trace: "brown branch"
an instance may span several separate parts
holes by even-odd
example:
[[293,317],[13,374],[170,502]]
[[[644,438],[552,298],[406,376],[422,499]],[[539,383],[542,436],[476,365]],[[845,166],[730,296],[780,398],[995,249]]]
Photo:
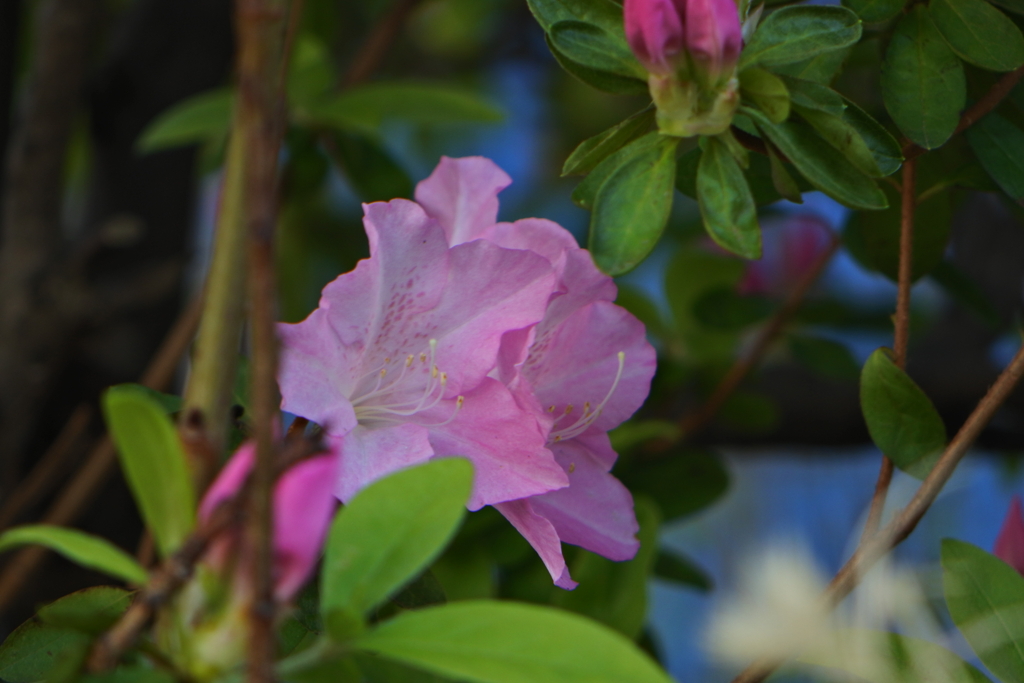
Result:
[[[952,440],[910,501],[889,524],[861,545],[835,576],[826,589],[825,596],[830,605],[835,606],[855,588],[866,573],[877,561],[909,536],[935,500],[972,444],[1016,386],[1024,373],[1024,346],[1022,346],[1008,366],[1000,375]],[[733,683],[760,683],[778,667],[778,662],[760,662],[752,665],[733,680]]]
[[717,386],[710,397],[697,412],[685,416],[679,421],[681,439],[687,439],[707,426],[739,385],[755,367],[797,313],[810,289],[842,244],[837,236],[833,236],[833,241],[829,248],[821,254],[811,267],[802,277],[779,310],[764,327],[749,351],[735,362]]
[[[116,463],[116,452],[109,438],[105,436],[99,440],[83,463],[42,519],[42,523],[58,525],[69,525],[82,513],[114,470]],[[201,309],[201,302],[197,297],[180,316],[156,353],[140,380],[143,385],[156,390],[164,389],[172,380],[177,366],[195,334]],[[0,613],[15,598],[19,596],[24,582],[29,579],[47,552],[44,548],[33,546],[20,551],[0,574]]]
[[[894,347],[895,363],[901,370],[906,368],[910,329],[910,304],[913,273],[913,233],[917,201],[916,184],[916,160],[912,158],[904,163],[902,169],[901,198],[901,227],[899,248],[898,287],[896,309],[894,320]],[[871,537],[878,530],[894,470],[894,463],[887,455],[883,454],[879,472],[862,536],[862,540]]]
[[[998,106],[1005,99],[1024,76],[1024,65],[1015,70],[1008,73],[992,86],[986,94],[964,112],[953,134],[955,135],[964,131]],[[903,149],[904,158],[908,161],[916,158],[929,150],[909,142]]]
[[376,26],[360,48],[342,82],[343,87],[351,87],[365,82],[378,67],[411,13],[422,0],[395,0],[390,10]]

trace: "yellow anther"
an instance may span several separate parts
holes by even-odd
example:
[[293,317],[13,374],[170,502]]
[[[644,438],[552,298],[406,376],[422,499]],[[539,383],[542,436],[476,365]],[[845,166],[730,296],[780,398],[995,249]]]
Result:
[[464,402],[464,396],[460,395],[457,398],[457,409],[461,408]]
[[385,364],[389,364],[391,360],[391,358],[389,357],[385,357],[384,362]]
[[382,379],[383,378],[386,376],[387,370],[386,368],[380,371],[380,375]]
[[447,374],[443,372],[441,373],[440,374],[440,380],[442,385],[446,384],[447,378]]
[[406,363],[406,367],[410,367],[413,363],[414,359],[414,355],[410,354],[407,358]]
[[565,415],[567,415],[571,413],[574,408],[573,404],[568,404],[565,409]]
[[438,371],[437,365],[433,366],[431,376],[435,378],[438,376]]
[[551,405],[548,409],[549,414],[554,412],[556,407],[555,405]]
[[561,440],[561,436],[556,436],[554,439],[555,442],[559,442]]
[[[571,474],[575,471],[576,467],[575,463],[570,463],[569,470],[568,468],[568,473]],[[556,441],[559,438],[561,437],[556,437]]]
[[421,362],[426,362],[427,357],[425,353],[421,352],[419,356]]

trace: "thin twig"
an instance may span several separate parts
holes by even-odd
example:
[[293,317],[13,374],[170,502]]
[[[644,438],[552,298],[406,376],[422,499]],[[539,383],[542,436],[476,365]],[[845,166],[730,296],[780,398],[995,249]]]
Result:
[[[58,525],[69,525],[84,511],[114,470],[116,463],[116,452],[109,438],[105,436],[100,439],[43,518],[42,523]],[[201,309],[201,300],[197,297],[182,313],[166,337],[139,382],[143,385],[156,390],[162,390],[172,381],[177,365],[195,335]],[[41,560],[45,557],[46,550],[38,546],[32,546],[21,550],[0,573],[0,612],[4,611],[12,599],[19,596],[25,581],[30,578]]]
[[735,362],[717,386],[710,397],[697,412],[684,416],[680,421],[681,438],[687,439],[708,425],[735,390],[757,364],[797,313],[810,289],[837,251],[841,243],[838,237],[833,236],[832,244],[825,250],[805,273],[787,298],[784,304],[765,326],[748,352]]
[[390,10],[376,26],[360,48],[342,82],[343,87],[351,87],[365,82],[377,68],[395,40],[409,15],[422,0],[396,0]]
[[[849,594],[877,561],[909,536],[935,500],[972,444],[1016,386],[1024,373],[1024,346],[1022,346],[1008,366],[1000,375],[952,440],[910,501],[889,524],[876,534],[862,543],[830,583],[824,595],[831,606],[836,605]],[[774,662],[759,662],[752,665],[734,679],[732,683],[761,683],[779,664]]]
[[[953,134],[955,135],[964,131],[994,109],[1007,97],[1024,75],[1024,66],[1006,74],[979,100],[964,112]],[[909,143],[903,147],[903,154],[906,160],[911,160],[928,151],[928,150],[915,144]]]
[[[902,167],[901,200],[901,227],[899,249],[898,286],[896,309],[894,320],[894,362],[901,369],[906,369],[910,329],[910,306],[913,271],[913,233],[917,201],[916,190],[916,159],[908,159]],[[883,454],[879,472],[862,535],[862,540],[871,537],[877,531],[880,524],[888,491],[894,471],[894,463],[887,455]]]

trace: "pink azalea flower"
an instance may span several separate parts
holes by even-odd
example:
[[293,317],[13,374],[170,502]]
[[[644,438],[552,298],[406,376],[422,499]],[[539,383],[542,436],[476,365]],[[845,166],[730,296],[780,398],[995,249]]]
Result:
[[744,276],[739,285],[740,294],[759,294],[778,297],[787,296],[808,271],[830,247],[834,238],[831,229],[826,221],[817,215],[809,213],[800,213],[777,219],[769,219],[762,222],[763,232],[763,254],[760,260],[747,262]]
[[669,75],[675,70],[677,62],[683,57],[684,43],[684,17],[686,6],[685,0],[625,0],[623,8],[625,30],[627,41],[635,55],[648,71],[661,75]]
[[1019,496],[1014,496],[999,534],[995,543],[994,554],[1022,574],[1024,574],[1024,513]]
[[570,233],[549,220],[531,218],[509,223],[497,223],[498,194],[512,180],[489,159],[475,157],[459,159],[443,158],[433,174],[417,186],[416,200],[442,225],[450,245],[488,243],[538,254],[550,263],[558,278],[540,324],[505,333],[494,376],[510,389],[518,402],[546,426],[546,443],[569,481],[568,487],[498,503],[497,507],[536,549],[559,587],[574,588],[561,552],[561,541],[570,542],[614,560],[632,559],[638,549],[637,528],[630,492],[609,473],[617,457],[606,433],[631,416],[645,400],[655,368],[656,353],[646,339],[643,324],[613,302],[618,292],[611,278],[598,271],[587,251],[580,248]]
[[735,0],[687,0],[685,25],[686,35],[686,46],[697,67],[704,72],[708,83],[716,83],[723,73],[732,73],[743,45],[742,28]]
[[[280,604],[289,601],[306,581],[316,564],[336,503],[333,493],[338,458],[331,454],[304,460],[291,467],[276,482],[273,499],[274,597]],[[200,520],[208,519],[218,505],[236,495],[253,468],[255,455],[255,441],[243,444],[224,467],[205,495],[199,509]],[[243,530],[239,529],[221,537],[210,547],[204,560],[217,571],[225,569],[236,555],[246,555]]]
[[555,274],[548,260],[530,251],[507,249],[483,240],[449,246],[444,229],[415,202],[396,200],[363,206],[371,256],[324,288],[319,307],[300,323],[279,325],[282,353],[279,378],[283,409],[320,424],[339,453],[339,471],[335,493],[345,502],[369,482],[394,471],[435,457],[464,456],[474,462],[475,478],[469,509],[539,494],[568,486],[568,478],[546,446],[546,424],[520,405],[508,387],[490,374],[497,362],[504,335],[511,330],[531,329],[542,319],[555,284]]

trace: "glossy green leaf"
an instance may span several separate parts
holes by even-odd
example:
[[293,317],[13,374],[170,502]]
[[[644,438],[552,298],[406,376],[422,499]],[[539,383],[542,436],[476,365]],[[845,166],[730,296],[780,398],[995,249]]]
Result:
[[844,119],[862,139],[872,154],[877,167],[883,176],[891,175],[901,167],[903,160],[902,150],[898,142],[882,125],[852,102],[844,98],[845,108],[843,114]]
[[825,641],[824,645],[811,649],[800,656],[798,662],[839,670],[864,683],[983,683],[992,683],[979,670],[952,652],[934,643],[890,632],[861,629],[845,629],[835,631],[832,638]]
[[1024,132],[1012,123],[995,113],[990,113],[967,130],[967,139],[978,160],[989,175],[1007,195],[1016,201],[1024,201]]
[[555,23],[574,20],[592,24],[610,32],[617,30],[621,33],[623,24],[623,14],[621,5],[609,0],[526,0],[529,8],[545,32],[550,32]]
[[860,21],[854,13],[842,6],[801,5],[785,7],[771,13],[761,23],[742,51],[739,63],[740,69],[757,64],[765,66],[784,65],[802,61],[828,51],[837,50],[856,43],[860,38],[862,29]]
[[635,557],[625,562],[615,562],[586,551],[580,551],[571,566],[571,575],[580,585],[572,591],[559,591],[555,594],[554,605],[583,615],[602,623],[635,640],[640,634],[644,625],[648,604],[648,582],[658,550],[658,531],[660,517],[656,504],[643,497],[636,497],[634,509],[640,528],[637,536],[641,545]]
[[[770,158],[757,154],[752,154],[749,159],[750,167],[743,171],[757,206],[763,206],[774,203],[784,198],[789,198],[779,191],[776,187]],[[679,156],[677,163],[676,188],[683,194],[694,199],[697,199],[696,184],[697,171],[702,151],[698,148]],[[794,182],[798,192],[809,191],[814,189],[796,170],[791,164],[779,161]]]
[[949,613],[962,634],[983,664],[1003,681],[1007,682],[1024,680],[1024,578],[1000,559],[971,544],[948,538],[942,540],[941,553],[944,592]]
[[703,150],[698,168],[696,186],[699,207],[706,231],[718,245],[731,252],[749,259],[756,259],[761,257],[761,234],[754,200],[742,170],[724,143],[716,138],[706,138],[702,143]]
[[[843,233],[844,243],[854,257],[864,266],[882,273],[894,281],[898,280],[901,221],[899,193],[893,188],[884,185],[884,190],[890,201],[890,209],[877,212],[857,212],[851,216]],[[940,192],[919,203],[915,215],[911,278],[915,281],[928,274],[942,261],[949,241],[952,215],[949,194]]]
[[812,81],[786,76],[783,80],[789,92],[793,104],[803,108],[822,112],[839,117],[843,115],[845,106],[842,96],[827,86]]
[[569,59],[588,68],[621,76],[641,79],[647,77],[647,71],[637,60],[624,41],[615,40],[612,35],[595,25],[578,21],[562,21],[553,25],[549,35],[556,48]]
[[906,0],[843,0],[843,5],[854,11],[861,20],[868,24],[887,22],[897,16],[904,7]]
[[334,135],[334,158],[363,202],[385,201],[395,198],[411,198],[413,193],[413,185],[408,175],[379,142],[371,137],[359,133],[340,131]]
[[702,592],[707,592],[713,589],[713,581],[706,571],[690,560],[675,553],[663,550],[658,555],[655,561],[653,573],[656,578],[689,586]]
[[603,160],[629,143],[647,133],[654,122],[655,112],[653,108],[647,108],[599,134],[581,142],[563,164],[562,176],[589,173]]
[[518,603],[483,601],[468,601],[404,613],[382,624],[355,641],[356,647],[460,680],[488,683],[669,683],[671,679],[645,654],[623,635],[583,617],[542,606]]
[[550,50],[561,67],[577,79],[590,86],[602,91],[617,94],[648,94],[648,85],[646,81],[638,78],[621,76],[587,67],[575,62],[562,53],[553,43],[550,36],[546,34],[545,39]]
[[887,109],[900,130],[913,142],[927,149],[932,149],[945,143],[954,132],[966,100],[966,82],[962,63],[946,42],[930,17],[926,5],[915,5],[899,22],[889,44],[883,65],[881,81],[883,98]]
[[74,668],[85,655],[92,636],[109,629],[128,608],[132,594],[117,588],[102,586],[78,591],[40,608],[38,615],[28,620],[11,633],[0,647],[0,678],[9,683],[35,683],[54,676],[70,665]]
[[471,489],[473,473],[469,462],[460,458],[445,458],[400,471],[370,485],[355,496],[335,517],[328,536],[321,579],[321,611],[329,626],[332,613],[343,613],[355,618],[364,614],[398,591],[434,559],[451,539],[463,517]]
[[1024,36],[1019,28],[1007,17],[984,0],[931,0],[928,6],[930,15],[935,25],[952,48],[962,59],[982,68],[999,72],[1011,71],[1024,64]]
[[677,449],[663,454],[659,458],[646,460],[634,459],[617,466],[616,473],[626,486],[636,494],[648,496],[656,502],[665,520],[669,521],[691,514],[705,508],[724,494],[729,484],[729,475],[720,457],[710,451],[695,449]]
[[[766,146],[770,167],[771,180],[774,190],[784,199],[797,204],[802,204],[803,200],[799,185],[789,172],[773,146],[769,142]],[[757,193],[754,193],[756,202]]]
[[876,162],[874,154],[860,135],[842,116],[837,116],[818,110],[809,110],[799,106],[797,110],[804,119],[817,131],[819,135],[840,152],[851,163],[864,174],[874,178],[882,177],[883,173]]
[[1007,11],[1020,15],[1024,15],[1024,0],[991,0],[991,3]]
[[220,88],[198,94],[183,101],[162,113],[146,127],[136,142],[136,147],[142,154],[187,145],[198,144],[226,136],[229,129],[235,97],[234,88]]
[[135,583],[145,583],[148,573],[136,562],[134,558],[105,539],[70,528],[40,524],[15,527],[0,535],[0,552],[27,545],[40,545],[60,554],[79,565],[101,572],[125,581]]
[[871,355],[862,370],[860,389],[861,406],[870,435],[877,446],[901,469],[918,478],[924,478],[941,455],[946,445],[946,431],[942,420],[928,396],[894,363],[890,349],[880,348]]
[[437,124],[471,122],[492,123],[502,121],[503,111],[471,91],[440,83],[386,81],[351,88],[323,103],[310,108],[309,117],[317,124],[364,131],[374,131],[384,120],[397,119],[416,124]]
[[826,85],[830,84],[835,78],[851,52],[853,45],[847,47],[822,53],[813,57],[789,64],[772,67],[774,72]]
[[844,156],[820,137],[808,123],[791,120],[781,124],[774,124],[759,112],[745,109],[765,135],[794,165],[811,185],[851,208],[874,209],[885,209],[888,204],[885,196],[873,180],[865,175]]
[[363,676],[361,683],[441,683],[453,680],[382,657],[372,653],[361,653],[354,655],[354,660]]
[[825,377],[843,381],[856,380],[860,372],[860,368],[846,345],[832,340],[819,337],[795,334],[789,338],[789,349],[795,359],[813,371]]
[[641,136],[607,157],[594,168],[577,186],[574,190],[571,197],[574,203],[587,210],[593,210],[594,205],[598,192],[611,175],[623,167],[626,163],[649,154],[654,150],[660,147],[666,138],[655,131]]
[[785,83],[776,75],[764,69],[753,67],[747,69],[740,73],[740,87],[742,97],[752,103],[774,122],[779,123],[787,119],[790,111],[790,95]]
[[178,549],[195,525],[196,500],[188,466],[176,429],[160,405],[147,395],[129,384],[108,388],[103,397],[103,408],[107,424],[119,454],[121,465],[146,525],[153,535],[156,546],[162,556],[167,557]]
[[91,635],[98,635],[111,628],[128,609],[132,601],[133,593],[126,590],[109,586],[96,586],[72,593],[54,602],[40,608],[37,615],[41,621],[53,627],[70,629]]
[[[619,151],[627,152],[634,147],[636,154],[626,154],[624,163],[616,168],[600,186],[594,199],[590,230],[589,248],[598,267],[609,275],[619,275],[629,271],[642,261],[654,248],[664,230],[672,206],[676,165],[674,155],[679,139],[651,133]],[[599,173],[602,166],[616,158],[617,153],[600,165],[593,173]]]

